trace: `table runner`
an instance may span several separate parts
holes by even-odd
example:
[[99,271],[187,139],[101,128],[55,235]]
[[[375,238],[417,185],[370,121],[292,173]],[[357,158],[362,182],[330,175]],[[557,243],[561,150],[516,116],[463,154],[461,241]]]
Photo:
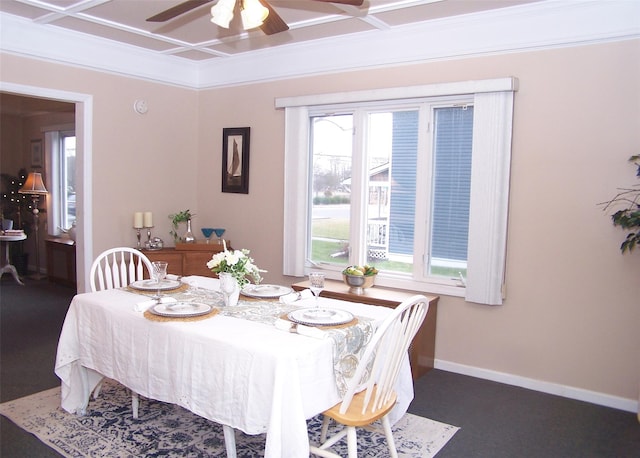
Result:
[[[241,297],[237,305],[232,307],[225,307],[222,293],[212,289],[195,286],[190,286],[186,288],[179,288],[175,290],[163,291],[163,296],[168,296],[180,301],[195,301],[210,305],[219,311],[219,315],[243,319],[277,327],[276,322],[290,312],[300,307],[293,304],[284,304],[275,299],[271,300],[267,299],[252,298],[245,300]],[[319,333],[308,333],[304,335],[330,338],[333,343],[333,355],[336,386],[341,397],[345,394],[350,380],[353,376],[360,360],[360,357],[373,335],[374,327],[372,320],[365,317],[356,317],[355,324],[349,326],[313,327],[322,332],[323,336]],[[144,294],[145,292],[128,288],[124,288],[129,292]]]

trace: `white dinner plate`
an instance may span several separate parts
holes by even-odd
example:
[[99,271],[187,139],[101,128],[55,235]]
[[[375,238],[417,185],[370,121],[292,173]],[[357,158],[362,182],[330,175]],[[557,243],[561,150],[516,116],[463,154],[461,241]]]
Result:
[[350,312],[338,309],[318,308],[303,308],[291,312],[287,315],[290,321],[305,325],[318,326],[338,325],[347,323],[353,320],[354,316]]
[[147,291],[168,290],[175,289],[181,286],[181,282],[177,280],[164,279],[161,283],[159,289],[157,282],[151,278],[146,280],[139,280],[134,282],[129,285],[135,289]]
[[293,292],[292,288],[284,286],[267,284],[261,284],[257,285],[251,284],[245,287],[241,291],[243,295],[251,297],[260,298],[275,298]]
[[193,317],[203,315],[211,312],[212,308],[210,305],[194,302],[173,302],[175,303],[160,304],[156,304],[149,309],[150,312],[157,315],[167,317]]

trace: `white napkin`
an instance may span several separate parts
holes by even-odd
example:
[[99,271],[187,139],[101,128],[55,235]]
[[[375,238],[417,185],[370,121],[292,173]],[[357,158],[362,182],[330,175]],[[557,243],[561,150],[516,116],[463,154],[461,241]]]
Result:
[[322,339],[327,337],[327,333],[317,328],[296,323],[286,320],[278,318],[275,323],[275,327],[280,330],[288,332],[296,333],[307,336]]
[[[141,302],[134,305],[134,310],[137,312],[143,312],[152,306],[158,304],[158,300],[152,299],[154,300],[148,300]],[[176,303],[177,299],[170,297],[163,297],[159,302],[163,304]]]
[[173,274],[167,274],[166,277],[166,279],[171,280],[175,280],[177,281],[182,279],[182,276],[180,276]]
[[293,292],[279,297],[279,301],[285,304],[289,304],[301,299],[312,298],[313,294],[309,288],[299,292]]
[[202,288],[210,290],[219,290],[219,283],[220,283],[218,278],[207,277],[194,275],[195,276],[182,277],[181,282],[185,283],[194,288]]

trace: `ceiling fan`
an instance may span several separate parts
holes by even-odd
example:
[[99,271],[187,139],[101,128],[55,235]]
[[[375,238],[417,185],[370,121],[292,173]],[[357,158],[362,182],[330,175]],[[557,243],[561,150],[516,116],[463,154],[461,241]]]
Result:
[[[188,0],[147,19],[145,20],[149,22],[165,22],[192,10],[215,0]],[[258,26],[266,35],[270,35],[285,31],[289,29],[288,25],[284,21],[271,6],[266,0],[257,0],[261,5],[268,10],[268,14]],[[361,6],[365,0],[309,0],[330,3],[343,4],[355,6]],[[232,2],[234,6],[244,1],[242,0],[228,0],[224,3]],[[219,5],[225,0],[218,0]],[[215,23],[221,25],[217,21]]]

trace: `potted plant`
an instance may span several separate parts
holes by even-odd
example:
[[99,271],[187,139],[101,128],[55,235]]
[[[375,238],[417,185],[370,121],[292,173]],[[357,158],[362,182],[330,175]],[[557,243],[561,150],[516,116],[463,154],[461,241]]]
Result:
[[[636,185],[629,188],[619,188],[619,192],[610,201],[603,203],[605,211],[616,205],[621,205],[625,207],[617,211],[611,216],[614,226],[618,226],[626,230],[630,231],[620,247],[622,253],[633,251],[636,245],[640,245],[640,185]],[[629,158],[629,162],[632,162],[636,167],[636,177],[640,178],[640,155],[634,155]]]
[[187,223],[188,227],[187,230],[187,234],[191,233],[190,222],[195,215],[191,213],[189,209],[182,211],[174,214],[168,215],[172,222],[172,229],[169,234],[173,237],[175,243],[185,240],[181,237],[178,234],[179,225],[182,223]]

